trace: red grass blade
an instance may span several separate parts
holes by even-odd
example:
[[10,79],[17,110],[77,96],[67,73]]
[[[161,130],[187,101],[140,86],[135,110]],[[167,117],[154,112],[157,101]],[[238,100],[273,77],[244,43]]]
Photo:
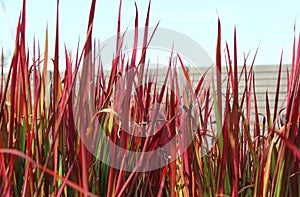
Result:
[[216,71],[217,89],[217,95],[218,109],[220,116],[220,121],[222,124],[222,97],[221,76],[222,71],[221,68],[221,23],[219,18],[218,21],[218,36],[217,40],[216,57]]
[[237,52],[237,45],[236,32],[236,28],[234,31],[234,78],[233,97],[233,106],[232,110],[233,126],[234,143],[233,150],[233,165],[234,169],[233,186],[232,195],[234,196],[238,196],[238,182],[239,174],[238,170],[239,158],[238,152],[239,148],[238,142],[239,124],[239,118],[240,120],[238,109],[239,108],[238,103],[238,79]]
[[59,191],[58,192],[56,196],[58,197],[62,196],[63,190],[65,187],[67,183],[66,181],[67,181],[73,169],[74,163],[75,162],[73,162],[68,171],[66,175],[65,179],[62,184]]
[[280,61],[278,73],[277,83],[276,92],[274,104],[274,108],[273,121],[273,128],[272,130],[276,129],[275,128],[277,115],[278,103],[279,96],[280,90],[281,73],[282,69],[282,63],[283,51],[282,51],[280,59]]

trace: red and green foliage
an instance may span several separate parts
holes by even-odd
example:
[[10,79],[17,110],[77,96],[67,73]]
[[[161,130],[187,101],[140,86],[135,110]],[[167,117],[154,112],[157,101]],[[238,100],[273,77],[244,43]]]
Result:
[[[149,79],[158,77],[147,74],[146,58],[147,42],[152,35],[145,29],[141,59],[138,60],[137,50],[133,50],[131,59],[126,62],[122,53],[122,39],[117,40],[115,58],[111,62],[111,72],[107,79],[101,67],[96,74],[89,64],[95,56],[91,52],[96,50],[93,41],[92,34],[96,0],[92,0],[87,29],[87,35],[82,52],[78,48],[74,59],[66,48],[64,52],[59,51],[59,12],[57,3],[57,14],[54,57],[52,62],[48,62],[49,57],[48,44],[48,31],[46,31],[44,52],[40,53],[40,48],[33,43],[31,54],[26,45],[26,0],[24,2],[16,33],[15,48],[7,75],[3,75],[4,57],[2,52],[2,64],[0,98],[0,196],[46,196],[51,195],[62,196],[210,196],[300,196],[300,149],[299,121],[300,93],[299,89],[300,59],[300,40],[295,38],[291,69],[286,71],[288,81],[285,107],[286,111],[285,122],[280,129],[276,125],[282,107],[278,100],[280,90],[282,63],[278,65],[278,78],[275,98],[271,98],[266,91],[266,112],[262,121],[259,117],[255,86],[254,60],[250,65],[244,64],[241,71],[238,70],[236,30],[234,34],[233,53],[232,55],[226,42],[226,66],[221,65],[221,24],[218,20],[218,33],[216,54],[216,71],[216,85],[204,82],[209,72],[205,72],[197,81],[193,83],[180,58],[180,63],[188,88],[179,93],[177,73],[171,61],[164,82],[174,88],[175,92],[164,87],[159,87],[154,83],[146,83]],[[174,161],[159,169],[147,172],[131,172],[115,169],[101,162],[87,150],[78,134],[78,122],[83,122],[85,116],[77,116],[73,110],[74,86],[80,70],[81,74],[78,92],[83,96],[77,101],[85,107],[77,109],[97,118],[102,128],[106,129],[112,142],[131,151],[151,151],[159,147],[161,143],[168,141],[174,137],[178,129],[184,129],[185,135],[192,135],[196,132],[192,144]],[[151,103],[166,103],[166,109],[160,111],[166,119],[165,123],[157,128],[156,135],[143,138],[135,138],[124,132],[120,135],[118,126],[111,117],[116,113],[129,114],[122,116],[122,124],[128,124],[129,115],[135,122],[142,123],[156,118],[157,113],[151,113]],[[207,155],[201,155],[201,147],[204,142],[201,136],[211,129],[216,129],[218,140]],[[190,101],[194,103],[199,110],[198,120],[190,120],[195,126],[188,125],[188,109],[178,113],[180,106],[189,106]],[[51,94],[47,93],[47,71],[48,67],[53,67],[53,90]],[[95,92],[87,92],[85,80],[94,75],[100,76],[93,84]],[[121,11],[122,1],[120,1],[117,36],[121,38]],[[131,89],[135,87],[135,80],[145,81],[144,85],[138,88],[132,97]],[[125,72],[127,68],[134,71],[130,75],[134,80],[126,80]],[[60,65],[58,57],[65,55],[65,66]],[[150,17],[150,2],[145,24],[148,27]],[[138,27],[138,10],[136,9],[135,29]],[[176,95],[195,95],[191,97],[177,98]],[[87,98],[94,98],[92,105],[87,103]],[[65,68],[64,76],[59,73],[61,67]],[[239,87],[242,83],[245,87],[242,93]],[[270,107],[269,100],[274,100],[274,106]],[[87,130],[79,132],[84,135],[89,135]],[[176,146],[172,156],[176,155]],[[127,98],[124,103],[121,98]],[[226,77],[222,79],[224,72]]]

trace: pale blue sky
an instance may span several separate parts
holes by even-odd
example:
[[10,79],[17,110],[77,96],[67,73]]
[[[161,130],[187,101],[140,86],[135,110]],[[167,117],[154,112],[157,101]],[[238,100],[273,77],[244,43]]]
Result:
[[[234,26],[237,26],[237,32],[239,55],[239,63],[242,64],[243,60],[243,53],[252,51],[250,58],[251,60],[257,47],[260,43],[260,49],[257,58],[256,64],[278,64],[280,58],[281,50],[284,49],[284,63],[290,63],[293,40],[293,28],[296,19],[296,36],[299,32],[300,20],[300,4],[295,0],[291,1],[261,1],[257,0],[245,2],[231,0],[226,2],[208,1],[203,2],[198,0],[183,1],[173,0],[152,0],[150,22],[152,27],[160,20],[160,27],[173,29],[187,35],[196,41],[206,50],[213,60],[215,59],[215,52],[217,33],[217,18],[220,17],[222,25],[222,48],[225,48],[225,41],[229,42],[231,49],[233,44],[233,34]],[[85,37],[90,7],[91,0],[60,0],[60,35],[61,53],[64,44],[75,53],[79,36],[82,44]],[[49,33],[50,57],[53,57],[54,51],[56,0],[27,0],[27,43],[31,49],[34,35],[38,41],[39,40],[42,50],[45,37],[45,32],[46,26],[48,23]],[[117,17],[119,0],[97,0],[95,20],[93,36],[103,41],[116,33]],[[22,0],[0,0],[5,6],[5,13],[1,5],[0,24],[0,46],[7,50],[13,51],[14,35],[22,3]],[[123,0],[122,17],[122,30],[134,27],[134,23],[135,13],[133,0]],[[144,0],[136,0],[139,11],[140,26],[143,26],[147,8],[148,1]]]

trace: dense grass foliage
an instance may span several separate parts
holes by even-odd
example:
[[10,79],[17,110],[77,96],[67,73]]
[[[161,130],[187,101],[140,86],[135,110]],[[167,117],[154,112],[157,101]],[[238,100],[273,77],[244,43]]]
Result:
[[[49,56],[47,31],[45,38],[45,49],[41,52],[39,46],[26,46],[26,0],[24,0],[21,14],[17,28],[15,46],[8,73],[3,75],[4,57],[2,52],[2,64],[0,98],[0,196],[100,196],[260,196],[300,196],[300,149],[299,121],[300,93],[299,89],[300,59],[300,42],[295,36],[292,64],[286,71],[288,82],[284,105],[278,102],[283,65],[279,61],[276,97],[271,99],[266,89],[266,113],[258,111],[255,87],[254,59],[248,66],[246,59],[242,69],[238,71],[237,43],[236,32],[234,34],[233,53],[230,53],[228,44],[222,45],[220,20],[218,23],[218,34],[216,50],[216,65],[210,69],[217,72],[205,72],[198,80],[192,80],[181,58],[175,66],[170,53],[170,65],[163,81],[175,91],[147,82],[156,78],[148,73],[147,60],[147,41],[151,40],[151,34],[145,29],[144,37],[145,41],[141,56],[136,55],[138,51],[133,50],[129,62],[125,61],[122,52],[122,39],[117,39],[115,57],[111,62],[111,69],[108,77],[100,66],[98,70],[92,69],[91,62],[97,57],[92,52],[96,50],[92,35],[96,0],[92,0],[85,44],[82,50],[77,49],[74,58],[68,50],[59,51],[59,9],[57,4],[57,19],[54,57]],[[84,145],[79,135],[89,136],[89,129],[78,131],[79,124],[86,121],[87,116],[98,122],[102,130],[113,143],[132,151],[143,152],[155,150],[175,136],[192,136],[193,140],[186,150],[173,161],[158,169],[146,172],[124,171],[116,169],[98,160]],[[114,116],[123,113],[121,123],[129,128],[129,118],[137,123],[151,122],[159,114],[166,119],[162,124],[156,127],[155,136],[136,137],[120,131],[120,126]],[[217,135],[217,141],[208,153],[203,156],[201,149],[206,142],[204,136],[212,129]],[[49,94],[47,81],[49,77],[47,71],[49,67],[53,67],[52,92]],[[151,103],[164,103],[165,109],[158,108],[156,114],[152,112]],[[120,21],[122,1],[120,1],[117,35],[121,38]],[[191,117],[189,107],[192,102],[199,115]],[[177,77],[178,66],[181,70],[186,82],[179,81]],[[224,48],[226,53],[226,65],[221,65],[221,55]],[[179,147],[171,147],[171,157],[175,157]],[[95,75],[99,76],[91,84],[84,81]],[[145,24],[148,27],[150,17],[150,2]],[[61,65],[58,58],[64,55],[66,60],[65,65]],[[145,85],[135,88],[137,81],[143,81]],[[187,83],[187,88],[179,89],[179,83]],[[78,111],[73,110],[76,104],[82,104]],[[78,92],[73,88],[79,78]],[[137,9],[135,28],[139,25]],[[214,73],[211,80],[207,80],[209,73]],[[241,83],[245,88],[241,92],[238,87]],[[284,116],[279,116],[283,108],[286,112]],[[274,100],[274,106],[270,107],[269,100]],[[112,158],[121,157],[116,155],[105,155]],[[86,88],[87,83],[95,88]],[[279,128],[277,123],[280,119],[282,123]],[[124,74],[131,69],[129,76]],[[59,73],[65,68],[63,76]],[[222,73],[226,73],[226,78],[222,77]],[[106,150],[100,150],[104,156]],[[140,165],[133,161],[131,165]],[[86,95],[78,98],[77,94]],[[85,115],[78,115],[82,110]]]

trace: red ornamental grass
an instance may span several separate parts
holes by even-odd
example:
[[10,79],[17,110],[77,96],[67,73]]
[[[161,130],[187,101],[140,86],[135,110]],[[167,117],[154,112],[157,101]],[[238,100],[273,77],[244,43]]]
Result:
[[[0,194],[4,196],[18,195],[43,196],[53,195],[60,196],[212,196],[220,195],[229,196],[299,196],[299,162],[300,158],[299,115],[300,95],[299,91],[300,39],[294,38],[292,65],[285,70],[282,62],[283,52],[279,60],[278,73],[274,97],[265,89],[265,112],[259,111],[255,67],[256,52],[250,65],[247,64],[249,53],[244,58],[243,67],[238,67],[238,42],[236,30],[234,30],[233,54],[229,49],[229,43],[225,43],[225,66],[221,65],[223,46],[221,36],[221,23],[218,19],[216,54],[216,67],[206,69],[201,76],[192,78],[180,54],[175,54],[178,58],[178,65],[173,61],[174,51],[171,51],[167,71],[162,78],[163,85],[159,87],[159,67],[153,70],[147,62],[148,48],[158,26],[150,33],[149,28],[151,2],[149,1],[143,35],[138,30],[139,22],[137,5],[136,10],[133,50],[129,57],[124,53],[123,36],[121,29],[121,16],[122,0],[119,5],[115,56],[111,61],[108,76],[103,64],[92,66],[97,60],[97,43],[92,37],[96,0],[92,0],[87,28],[87,34],[82,51],[78,46],[75,55],[65,46],[63,51],[59,50],[60,36],[59,25],[59,0],[57,4],[55,47],[52,62],[48,60],[50,56],[48,34],[48,27],[45,35],[45,49],[41,52],[38,42],[34,41],[31,54],[26,48],[26,1],[24,0],[22,10],[17,26],[15,49],[7,74],[3,74],[4,60],[3,51],[1,60],[0,119]],[[175,136],[179,142],[170,146],[170,155],[162,160],[166,164],[152,171],[140,172],[136,170],[147,167],[153,156],[144,154],[139,158],[129,159],[117,151],[116,146],[135,152],[149,152],[157,150],[169,142]],[[287,91],[284,104],[279,102],[283,71],[287,76]],[[98,159],[109,159],[111,163],[120,161],[121,167],[134,169],[130,171],[120,170]],[[202,154],[202,150],[208,147],[209,142],[207,138],[212,132],[217,139],[206,154]],[[140,137],[132,135],[128,131],[139,133],[148,127],[154,135]],[[92,132],[99,128],[110,141],[118,146],[107,145],[99,138],[100,132]],[[49,93],[47,69],[53,66],[52,92]],[[285,108],[284,124],[279,128],[276,124],[283,108]],[[185,151],[180,151],[187,137],[194,139]],[[85,144],[87,140],[100,155],[93,155]],[[142,51],[137,50],[139,37],[142,37]],[[60,65],[59,56],[65,58],[65,66]],[[186,88],[180,89],[181,83],[187,84]],[[185,77],[179,80],[179,74]],[[33,58],[32,65],[28,62]],[[65,67],[64,73],[59,72]],[[157,120],[163,122],[158,125]]]

